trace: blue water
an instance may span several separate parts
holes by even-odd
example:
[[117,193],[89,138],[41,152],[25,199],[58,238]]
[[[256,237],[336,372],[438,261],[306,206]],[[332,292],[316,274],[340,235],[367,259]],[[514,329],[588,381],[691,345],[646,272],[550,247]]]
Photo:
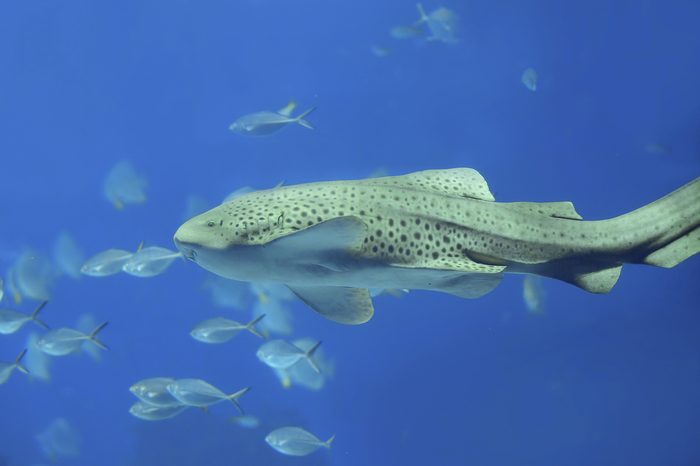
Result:
[[[34,0],[2,4],[0,15],[0,275],[25,247],[48,253],[59,231],[69,230],[89,255],[111,247],[134,248],[141,241],[170,247],[190,193],[215,201],[238,187],[365,177],[380,166],[393,175],[422,169],[467,166],[481,171],[499,201],[571,200],[586,219],[609,218],[650,202],[700,175],[700,2],[663,1],[444,0],[462,18],[459,45],[391,39],[388,28],[417,19],[413,2],[333,2],[317,0],[157,1]],[[0,394],[0,465],[19,466],[46,463],[34,437],[58,416],[68,419],[82,437],[81,456],[55,464],[114,466],[247,465],[695,465],[700,464],[700,260],[693,258],[670,270],[627,265],[612,293],[600,296],[547,280],[548,306],[544,316],[529,315],[523,303],[520,277],[510,276],[491,294],[473,302],[442,294],[415,291],[402,298],[379,297],[373,321],[360,327],[345,327],[322,319],[299,302],[293,303],[295,335],[319,338],[337,370],[323,391],[285,390],[254,355],[259,342],[247,334],[224,346],[198,344],[187,335],[193,324],[219,313],[200,286],[208,273],[191,263],[177,262],[161,276],[145,280],[124,276],[59,280],[43,316],[51,326],[66,326],[86,311],[111,322],[101,337],[112,348],[98,364],[83,355],[56,359],[48,385],[15,372]],[[167,421],[150,423],[131,417],[129,385],[140,379],[159,375],[201,377],[230,391],[252,385],[241,404],[264,421],[260,430],[244,430],[228,422],[232,406],[216,406],[207,414],[194,410]],[[235,117],[259,110],[281,108],[290,99],[319,108],[310,118],[317,130],[289,127],[268,138],[246,138],[226,130]],[[148,202],[116,211],[102,196],[102,183],[111,166],[126,158],[149,178]],[[337,433],[332,450],[299,459],[276,454],[263,440],[268,430],[287,424],[300,424],[324,438]],[[23,346],[29,329],[0,338],[0,360],[11,360]],[[540,77],[537,92],[529,92],[519,81],[526,67],[536,68]],[[369,53],[372,43],[392,49],[383,59]],[[650,142],[670,148],[669,154],[644,150]]]

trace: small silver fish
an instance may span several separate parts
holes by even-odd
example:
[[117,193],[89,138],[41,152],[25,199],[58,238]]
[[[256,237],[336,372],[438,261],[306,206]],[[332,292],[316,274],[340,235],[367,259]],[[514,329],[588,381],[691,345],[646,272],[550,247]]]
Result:
[[53,259],[57,267],[65,274],[74,279],[78,279],[82,276],[80,270],[85,258],[84,253],[70,234],[64,231],[59,235],[54,244],[53,253]]
[[261,338],[265,338],[254,326],[265,317],[265,313],[245,324],[221,317],[209,319],[199,323],[193,329],[190,334],[194,339],[206,343],[224,343],[230,340],[237,335],[240,331],[245,330]]
[[182,403],[178,400],[169,392],[167,387],[176,380],[172,378],[162,377],[155,377],[141,380],[132,385],[129,389],[131,393],[137,397],[142,401],[152,406],[164,408],[182,406]]
[[33,322],[44,329],[50,328],[37,317],[48,301],[44,301],[29,315],[16,311],[8,309],[0,309],[0,334],[12,334],[16,332],[29,322]]
[[278,131],[285,126],[292,123],[296,123],[308,129],[315,129],[305,118],[315,110],[314,106],[296,117],[292,117],[291,115],[297,104],[292,101],[288,105],[276,112],[270,111],[263,111],[250,114],[240,117],[229,126],[230,131],[239,134],[258,136],[264,136],[269,135]]
[[381,46],[374,44],[370,46],[370,51],[375,57],[380,58],[384,58],[390,55],[391,53],[391,49]]
[[423,36],[424,34],[423,30],[417,27],[413,26],[400,26],[402,25],[392,27],[389,32],[393,38],[401,40],[412,39]]
[[122,210],[126,204],[143,203],[147,200],[145,190],[148,184],[145,177],[137,172],[131,163],[127,161],[120,161],[109,172],[104,182],[103,189],[104,194],[108,201],[118,210]]
[[230,421],[241,427],[252,429],[256,428],[260,426],[260,419],[255,416],[251,415],[241,415],[237,416],[233,416]]
[[55,418],[42,433],[38,434],[35,438],[45,457],[53,463],[66,464],[62,460],[79,457],[81,452],[81,439],[80,435],[68,420],[64,418]]
[[130,414],[140,419],[144,420],[155,421],[169,419],[179,414],[188,408],[188,406],[180,405],[164,407],[150,404],[142,401],[138,401],[131,406],[129,410]]
[[51,379],[50,367],[52,358],[43,352],[36,346],[39,339],[39,334],[32,332],[27,338],[25,345],[27,352],[23,360],[24,362],[24,366],[28,369],[31,380],[39,380],[43,382],[49,382]]
[[278,300],[265,295],[265,297],[259,300],[253,307],[252,315],[255,317],[265,314],[265,318],[258,327],[263,335],[268,336],[271,334],[284,335],[290,335],[294,332],[293,321],[293,315],[290,309]]
[[668,155],[672,154],[672,147],[659,143],[654,142],[650,142],[645,145],[645,149],[647,153],[658,155]]
[[446,8],[441,7],[427,14],[426,13],[421,3],[417,3],[417,7],[420,15],[420,18],[416,24],[420,24],[425,23],[432,34],[427,39],[433,41],[440,41],[449,44],[455,44],[459,42],[456,36],[459,18],[454,12]]
[[[310,365],[302,359],[285,370],[289,379],[289,386],[293,385],[311,390],[319,390],[323,388],[327,379],[333,376],[335,368],[334,364],[326,358],[323,352],[323,348],[319,348],[314,354],[314,359],[322,373],[315,372]],[[303,350],[309,350],[315,345],[316,341],[308,338],[293,340],[293,344]],[[284,387],[284,378],[282,381]]]
[[1,303],[4,296],[4,282],[2,278],[0,278],[0,301]]
[[256,354],[260,361],[273,368],[280,369],[285,369],[290,367],[302,359],[307,361],[316,372],[320,373],[320,369],[312,357],[315,352],[322,343],[319,341],[309,349],[305,351],[291,343],[284,340],[272,340],[262,345],[258,350]]
[[12,268],[12,276],[13,284],[21,296],[40,301],[45,301],[50,299],[56,280],[59,275],[58,271],[49,258],[45,255],[32,250],[26,250],[17,259]]
[[521,77],[521,81],[526,88],[534,93],[537,89],[538,77],[538,73],[532,68],[527,68],[523,73]]
[[311,454],[321,447],[329,449],[336,435],[332,435],[327,441],[323,442],[314,435],[300,427],[283,427],[272,431],[265,437],[265,441],[274,449],[283,454],[291,456],[305,456]]
[[167,389],[172,395],[184,405],[204,408],[217,403],[227,400],[233,403],[240,412],[244,413],[239,403],[238,399],[250,390],[250,387],[244,388],[232,394],[228,395],[210,384],[200,379],[180,379],[168,385]]
[[235,280],[226,279],[217,275],[211,274],[206,277],[202,286],[209,294],[214,306],[221,308],[232,308],[238,310],[248,308],[253,301],[253,297],[249,291],[247,283]]
[[143,278],[156,276],[164,272],[172,263],[175,259],[183,257],[180,252],[173,251],[166,248],[154,246],[142,248],[132,255],[123,266],[122,270],[130,275]]
[[25,374],[29,374],[29,371],[25,367],[20,364],[27,351],[28,350],[24,349],[15,360],[13,363],[5,362],[0,362],[0,385],[5,383],[10,377],[15,369],[19,370]]
[[544,314],[545,310],[546,294],[543,284],[543,281],[541,277],[534,275],[525,275],[523,283],[523,297],[528,311],[532,314]]
[[129,251],[118,249],[109,249],[99,253],[87,260],[81,267],[81,272],[85,275],[96,277],[103,277],[113,275],[121,272],[124,266],[128,261],[132,257],[133,253]]
[[60,328],[51,330],[42,336],[37,343],[37,347],[43,352],[52,356],[62,356],[79,351],[83,343],[88,341],[96,345],[103,350],[108,350],[107,346],[97,338],[98,334],[108,325],[108,322],[104,322],[88,334],[69,328]]

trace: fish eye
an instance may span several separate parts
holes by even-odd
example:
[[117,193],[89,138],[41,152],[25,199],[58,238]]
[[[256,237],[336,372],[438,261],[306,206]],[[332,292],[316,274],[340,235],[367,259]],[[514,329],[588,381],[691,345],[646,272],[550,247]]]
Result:
[[215,222],[210,220],[210,221],[207,222],[207,226],[209,227],[213,227],[215,226]]

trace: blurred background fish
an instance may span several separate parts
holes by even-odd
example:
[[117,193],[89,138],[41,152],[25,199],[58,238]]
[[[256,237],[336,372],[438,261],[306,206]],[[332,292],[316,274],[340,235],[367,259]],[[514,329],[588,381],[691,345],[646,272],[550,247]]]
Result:
[[141,204],[147,201],[147,197],[145,191],[148,185],[146,178],[141,174],[137,172],[131,162],[124,160],[114,165],[105,178],[103,186],[103,193],[107,200],[118,210],[122,210],[128,204]]

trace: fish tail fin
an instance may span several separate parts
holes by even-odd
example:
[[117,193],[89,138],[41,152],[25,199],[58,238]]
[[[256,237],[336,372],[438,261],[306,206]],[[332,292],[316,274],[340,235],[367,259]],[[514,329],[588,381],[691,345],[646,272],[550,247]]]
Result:
[[331,447],[331,445],[334,440],[336,436],[336,434],[332,434],[324,443],[323,441],[323,447],[330,449]]
[[252,320],[245,325],[246,329],[253,334],[263,339],[265,339],[265,337],[255,328],[255,324],[256,324],[262,320],[266,315],[267,314],[261,314],[261,315]]
[[97,327],[89,334],[88,339],[101,349],[105,350],[109,350],[108,346],[103,343],[102,341],[97,338],[97,335],[107,326],[109,322],[104,322]]
[[36,324],[45,329],[49,329],[48,325],[38,318],[39,313],[40,313],[48,302],[49,301],[44,301],[38,305],[31,315],[31,318]]
[[244,414],[244,411],[241,406],[238,400],[239,398],[248,392],[251,388],[252,387],[246,387],[232,394],[227,397],[236,407],[241,414]]
[[314,111],[316,110],[316,107],[311,107],[311,108],[307,110],[295,118],[296,122],[302,126],[308,129],[315,129],[313,125],[308,121],[305,118],[309,115]]
[[420,2],[416,4],[420,17],[421,18],[417,21],[416,25],[418,25],[426,21],[427,20],[427,16],[422,4]]
[[29,372],[21,363],[22,359],[23,359],[27,352],[27,351],[26,347],[18,356],[15,360],[14,364],[17,369],[26,374],[29,374]]
[[323,341],[319,341],[305,353],[305,357],[309,364],[315,372],[319,373],[320,374],[321,372],[319,367],[313,358],[314,353],[315,353],[320,346],[322,342]]

